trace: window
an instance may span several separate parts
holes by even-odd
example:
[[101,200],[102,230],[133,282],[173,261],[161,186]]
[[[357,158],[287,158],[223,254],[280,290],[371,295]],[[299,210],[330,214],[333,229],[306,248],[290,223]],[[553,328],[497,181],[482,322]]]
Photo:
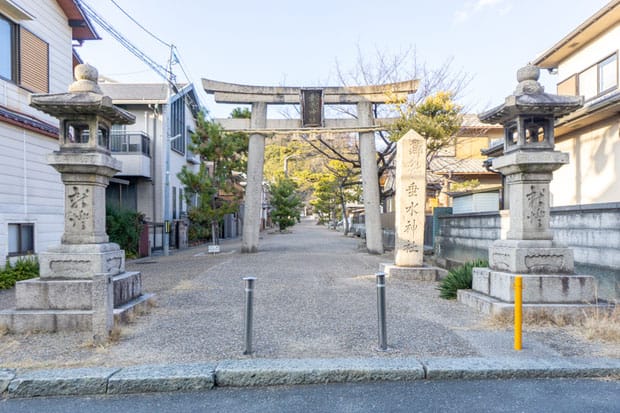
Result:
[[177,188],[175,187],[173,187],[172,196],[172,207],[173,205],[172,219],[176,219],[178,218],[177,213]]
[[609,91],[617,88],[618,82],[618,75],[617,54],[613,54],[578,74],[578,94],[583,95],[586,100],[592,99]]
[[182,216],[184,213],[184,196],[183,189],[180,188],[179,191],[179,207],[180,215]]
[[181,136],[171,141],[171,149],[182,154],[185,154],[185,142],[186,138],[185,123],[185,113],[184,98],[180,97],[171,103],[170,114],[170,123],[171,139],[179,135]]
[[0,77],[10,80],[16,81],[16,58],[15,54],[16,50],[15,44],[16,36],[16,25],[7,19],[0,15]]
[[597,70],[596,66],[592,66],[592,67],[579,74],[579,93],[584,96],[586,100],[590,99],[594,97],[598,94],[597,81]]
[[9,248],[8,252],[9,256],[24,255],[34,253],[34,224],[30,223],[18,223],[14,224],[8,224],[8,231],[9,239],[8,246]]
[[557,95],[567,95],[576,96],[578,95],[577,88],[577,75],[572,75],[567,79],[561,82],[557,86]]
[[30,91],[41,93],[49,93],[49,44],[31,32],[0,15],[0,77],[17,83]]
[[617,85],[617,76],[618,72],[617,65],[617,55],[615,54],[599,63],[598,67],[599,71],[599,93],[602,93],[608,90],[615,88]]

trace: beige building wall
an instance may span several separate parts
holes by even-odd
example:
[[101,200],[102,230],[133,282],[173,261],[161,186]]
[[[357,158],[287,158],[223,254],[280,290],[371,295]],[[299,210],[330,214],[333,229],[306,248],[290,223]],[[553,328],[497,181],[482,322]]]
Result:
[[575,74],[584,70],[608,56],[618,51],[620,42],[620,23],[619,23],[582,48],[578,50],[569,56],[558,65],[558,83]]
[[556,149],[569,154],[570,163],[564,166],[555,172],[550,188],[552,195],[551,206],[560,206],[612,202],[620,202],[620,131],[618,119],[615,117],[563,136],[561,141],[556,143]]

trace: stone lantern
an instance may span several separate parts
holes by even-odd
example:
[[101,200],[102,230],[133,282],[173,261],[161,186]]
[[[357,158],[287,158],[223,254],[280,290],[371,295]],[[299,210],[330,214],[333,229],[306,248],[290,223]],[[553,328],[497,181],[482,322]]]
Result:
[[87,65],[78,65],[75,70],[76,81],[70,87],[68,93],[31,96],[31,106],[58,118],[60,122],[60,150],[48,156],[48,162],[59,172],[66,186],[65,195],[65,224],[62,244],[96,244],[109,242],[105,231],[105,190],[109,182],[109,178],[121,170],[122,164],[110,155],[110,132],[112,124],[134,124],[135,116],[113,105],[110,97],[103,95],[97,83],[98,73],[94,67]]
[[31,106],[58,118],[60,123],[59,134],[60,148],[48,156],[48,163],[58,171],[65,186],[65,209],[64,230],[60,245],[52,247],[39,255],[40,278],[18,282],[16,288],[16,309],[0,312],[0,323],[17,332],[34,331],[57,331],[64,330],[93,331],[96,340],[105,340],[113,325],[115,308],[122,308],[117,315],[122,318],[122,311],[129,311],[136,305],[146,302],[148,296],[141,293],[141,276],[139,272],[125,272],[125,255],[118,245],[110,242],[106,232],[106,204],[105,191],[111,177],[121,170],[122,163],[110,155],[110,132],[112,124],[132,124],[136,120],[132,114],[113,105],[110,98],[103,95],[97,83],[98,74],[94,66],[78,65],[75,70],[76,81],[70,86],[68,93],[52,94],[38,94],[31,97]]
[[489,249],[489,268],[475,268],[473,274],[473,290],[459,290],[459,300],[488,313],[495,313],[511,307],[514,302],[514,281],[516,276],[523,276],[523,300],[524,306],[565,311],[570,308],[578,308],[580,312],[583,306],[596,303],[594,276],[574,275],[574,261],[572,249],[555,242],[550,226],[550,195],[549,186],[554,171],[569,162],[568,154],[554,150],[554,123],[556,118],[566,115],[584,105],[582,97],[547,94],[538,82],[539,71],[537,67],[529,65],[517,71],[518,85],[514,93],[506,98],[504,104],[478,115],[481,121],[487,123],[501,123],[504,127],[504,155],[493,160],[492,167],[505,176],[510,206],[509,228],[505,239],[496,240]]
[[510,204],[510,227],[505,240],[495,242],[489,253],[490,268],[518,273],[573,273],[573,259],[572,250],[554,244],[549,224],[550,197],[549,186],[553,172],[569,162],[568,154],[554,150],[554,122],[556,118],[570,113],[583,105],[582,97],[556,95],[544,93],[543,88],[538,82],[539,71],[537,67],[529,65],[517,71],[518,85],[513,95],[507,97],[504,104],[479,115],[481,121],[487,123],[498,123],[504,125],[504,155],[493,160],[493,168],[505,176]]

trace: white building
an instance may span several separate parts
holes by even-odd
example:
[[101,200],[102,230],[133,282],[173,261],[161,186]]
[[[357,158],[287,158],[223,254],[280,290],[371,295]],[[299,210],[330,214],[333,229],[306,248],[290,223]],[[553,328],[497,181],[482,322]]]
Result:
[[57,172],[47,164],[46,155],[58,149],[58,120],[29,107],[30,93],[65,93],[73,80],[73,67],[80,60],[72,47],[85,41],[99,38],[77,3],[72,0],[0,0],[0,257],[0,265],[4,264],[7,259],[47,250],[49,246],[60,243],[64,222],[64,187]]
[[[192,84],[180,87],[175,91],[170,91],[167,83],[155,84],[99,83],[103,93],[112,98],[114,104],[136,115],[136,123],[132,125],[113,127],[111,134],[111,148],[113,156],[123,162],[122,171],[115,176],[107,190],[107,205],[143,212],[146,221],[157,226],[151,226],[151,248],[162,248],[162,223],[167,220],[171,220],[173,224],[170,246],[185,245],[188,236],[174,223],[179,221],[188,210],[183,193],[183,185],[176,175],[185,167],[194,172],[198,172],[200,159],[188,149],[199,109],[198,101]],[[166,171],[170,182],[166,184]]]

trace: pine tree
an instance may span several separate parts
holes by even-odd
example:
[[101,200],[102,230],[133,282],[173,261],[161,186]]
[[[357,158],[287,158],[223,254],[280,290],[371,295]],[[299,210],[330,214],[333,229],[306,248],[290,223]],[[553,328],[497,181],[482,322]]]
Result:
[[300,218],[302,202],[297,192],[297,185],[291,179],[285,178],[280,178],[270,187],[271,199],[271,205],[273,209],[271,213],[271,217],[274,223],[276,223],[281,231],[294,225]]
[[248,148],[248,138],[246,134],[240,133],[232,133],[224,131],[220,125],[206,118],[204,113],[200,113],[197,119],[196,132],[191,136],[192,140],[191,150],[200,155],[201,161],[200,170],[196,174],[184,167],[178,176],[185,187],[185,193],[188,203],[192,203],[192,198],[197,196],[197,204],[187,212],[195,232],[202,235],[209,233],[216,244],[219,223],[226,214],[236,212],[243,197],[243,191],[239,184],[239,173],[246,170],[246,156]]

